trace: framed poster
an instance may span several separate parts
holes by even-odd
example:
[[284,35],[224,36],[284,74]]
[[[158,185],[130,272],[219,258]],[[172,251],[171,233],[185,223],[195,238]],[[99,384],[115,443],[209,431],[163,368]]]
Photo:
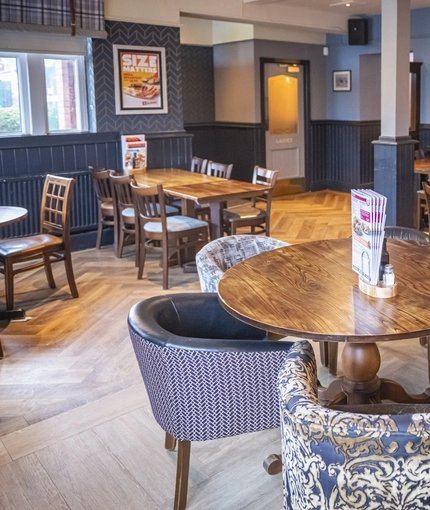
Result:
[[351,70],[345,70],[343,71],[333,71],[333,91],[351,91]]
[[164,114],[168,112],[167,99],[165,48],[113,45],[114,74],[115,84],[115,103],[117,115],[150,114]]

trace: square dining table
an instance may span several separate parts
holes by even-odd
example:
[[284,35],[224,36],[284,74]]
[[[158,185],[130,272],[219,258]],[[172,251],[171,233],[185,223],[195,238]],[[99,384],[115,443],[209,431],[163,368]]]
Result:
[[222,237],[223,213],[224,203],[229,199],[250,198],[260,196],[269,188],[265,185],[255,184],[247,182],[225,179],[174,168],[162,168],[133,173],[138,186],[155,186],[161,184],[166,194],[182,199],[182,214],[188,216],[194,216],[194,203],[210,205],[211,221],[210,225],[211,239]]

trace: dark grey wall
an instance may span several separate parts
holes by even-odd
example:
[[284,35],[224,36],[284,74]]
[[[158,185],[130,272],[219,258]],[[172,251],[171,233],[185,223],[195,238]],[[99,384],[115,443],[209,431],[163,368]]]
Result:
[[183,84],[183,112],[185,124],[194,123],[206,123],[215,121],[215,104],[214,81],[213,52],[213,47],[185,45],[181,45],[181,53]]
[[[115,131],[123,134],[137,133],[183,131],[182,93],[182,73],[179,37],[179,28],[110,21],[106,21],[106,29],[108,36],[106,40],[98,39],[93,41],[94,73],[97,124],[97,132],[104,132]],[[165,47],[166,53],[167,88],[168,98],[168,113],[152,115],[115,115],[114,77],[112,44],[119,44],[141,46],[150,46]]]

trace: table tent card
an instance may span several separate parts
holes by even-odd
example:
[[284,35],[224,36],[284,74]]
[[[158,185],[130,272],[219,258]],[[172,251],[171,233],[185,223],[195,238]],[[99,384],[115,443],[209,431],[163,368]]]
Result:
[[387,198],[371,190],[351,190],[352,228],[352,269],[359,274],[362,280],[371,285],[378,285],[380,263],[383,244],[385,223],[386,217],[385,211]]
[[145,170],[147,163],[147,148],[144,134],[140,134],[138,135],[125,135],[121,136],[123,167],[123,171],[141,170]]

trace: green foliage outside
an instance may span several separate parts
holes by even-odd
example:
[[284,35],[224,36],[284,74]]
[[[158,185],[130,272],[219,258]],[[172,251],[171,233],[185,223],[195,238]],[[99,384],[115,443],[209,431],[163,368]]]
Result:
[[58,110],[58,103],[48,102],[48,121],[49,131],[54,131],[59,129]]
[[14,132],[21,131],[20,113],[18,108],[14,107],[7,108],[0,108],[0,132]]

